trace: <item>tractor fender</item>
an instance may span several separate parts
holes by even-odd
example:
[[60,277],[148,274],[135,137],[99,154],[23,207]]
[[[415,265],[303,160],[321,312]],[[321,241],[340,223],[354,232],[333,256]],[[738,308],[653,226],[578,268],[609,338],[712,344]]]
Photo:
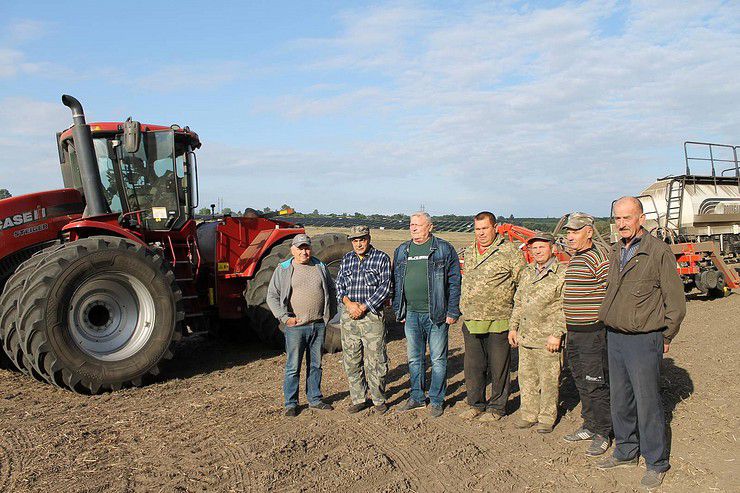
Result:
[[74,241],[83,238],[99,235],[117,236],[122,237],[143,245],[147,245],[145,241],[130,230],[122,227],[116,223],[105,222],[96,220],[83,219],[67,224],[61,231],[70,234],[70,239]]

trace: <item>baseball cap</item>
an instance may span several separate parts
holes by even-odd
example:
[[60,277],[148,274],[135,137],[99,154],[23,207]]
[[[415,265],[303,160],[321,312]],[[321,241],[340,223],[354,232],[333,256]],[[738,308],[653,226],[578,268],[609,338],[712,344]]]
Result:
[[352,227],[348,235],[348,239],[353,240],[351,239],[359,238],[370,235],[370,230],[368,226],[362,225],[357,225]]
[[293,239],[291,244],[296,247],[300,246],[305,245],[311,246],[311,240],[309,236],[305,234],[297,234]]
[[554,242],[554,238],[551,233],[539,231],[535,231],[533,236],[529,238],[525,243],[530,244],[535,241],[546,241],[552,243]]
[[574,230],[578,230],[586,226],[594,227],[594,219],[591,215],[581,212],[574,212],[569,215],[568,220],[564,226],[564,228]]

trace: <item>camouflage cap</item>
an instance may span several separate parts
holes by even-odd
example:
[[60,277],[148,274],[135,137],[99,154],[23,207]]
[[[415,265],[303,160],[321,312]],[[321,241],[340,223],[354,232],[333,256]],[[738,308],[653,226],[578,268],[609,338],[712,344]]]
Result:
[[294,246],[299,247],[303,245],[311,246],[311,240],[309,236],[305,234],[297,234],[293,239],[291,244]]
[[348,235],[348,239],[353,240],[351,239],[361,238],[365,236],[370,236],[370,230],[368,226],[362,225],[357,225],[352,227]]
[[551,233],[538,231],[535,231],[533,236],[527,239],[526,243],[529,244],[533,243],[535,241],[546,241],[550,243],[554,243],[554,237]]
[[591,215],[581,212],[574,212],[569,215],[568,220],[564,226],[565,229],[578,230],[586,226],[594,227],[594,219]]

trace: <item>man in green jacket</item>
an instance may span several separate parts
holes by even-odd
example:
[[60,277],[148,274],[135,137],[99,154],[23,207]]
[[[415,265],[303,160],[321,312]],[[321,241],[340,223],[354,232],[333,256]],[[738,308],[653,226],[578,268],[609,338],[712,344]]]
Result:
[[669,451],[665,433],[665,418],[660,393],[660,366],[663,353],[667,353],[687,310],[682,282],[677,272],[675,256],[667,245],[649,234],[643,227],[645,220],[641,202],[635,197],[623,197],[614,204],[614,217],[621,239],[615,244],[611,253],[607,292],[599,313],[599,318],[607,327],[612,419],[616,445],[612,456],[597,465],[601,469],[638,465],[639,455],[644,457],[647,471],[640,483],[649,490],[659,487],[669,467]]
[[538,433],[550,433],[557,418],[559,379],[561,368],[561,340],[566,331],[566,325],[562,302],[566,267],[559,264],[553,253],[554,237],[549,233],[538,232],[526,242],[534,261],[523,270],[515,296],[508,337],[511,346],[519,349],[518,377],[521,403],[519,417],[514,426],[524,429],[537,425]]
[[[473,419],[485,412],[482,421],[495,421],[506,415],[506,407],[509,395],[510,346],[508,341],[509,321],[512,312],[514,296],[520,275],[526,264],[523,255],[517,246],[496,233],[496,221],[493,213],[485,211],[474,217],[475,242],[464,250],[462,288],[460,304],[464,319],[463,332],[465,349],[464,362],[464,374],[469,408],[459,415],[465,419]],[[490,398],[486,401],[485,394],[489,372],[492,388]]]

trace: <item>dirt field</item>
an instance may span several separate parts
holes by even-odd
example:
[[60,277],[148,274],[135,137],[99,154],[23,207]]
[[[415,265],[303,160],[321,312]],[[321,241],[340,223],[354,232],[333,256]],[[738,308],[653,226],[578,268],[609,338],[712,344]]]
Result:
[[[155,382],[145,387],[89,398],[41,384],[12,371],[0,370],[0,491],[136,491],[386,491],[638,491],[643,467],[602,473],[594,468],[594,460],[584,456],[585,444],[567,444],[560,437],[580,425],[579,407],[572,384],[566,377],[562,393],[562,419],[552,434],[546,436],[513,428],[519,393],[512,394],[510,416],[495,424],[462,422],[456,415],[464,408],[463,345],[459,325],[450,330],[449,393],[445,415],[435,420],[423,410],[399,414],[395,409],[407,398],[408,384],[404,339],[399,324],[391,323],[388,351],[392,363],[388,381],[390,411],[381,417],[368,411],[353,416],[344,412],[349,403],[340,354],[325,355],[323,391],[336,410],[328,413],[304,409],[297,418],[283,418],[281,386],[284,356],[249,341],[234,342],[202,335],[182,341],[174,358]],[[664,362],[663,392],[672,438],[672,467],[662,491],[685,492],[740,491],[740,451],[736,436],[740,423],[738,372],[740,296],[736,294],[720,300],[690,300],[687,319]],[[388,252],[406,237],[405,232],[377,232],[375,244]],[[459,247],[469,239],[465,234],[447,236]]]

